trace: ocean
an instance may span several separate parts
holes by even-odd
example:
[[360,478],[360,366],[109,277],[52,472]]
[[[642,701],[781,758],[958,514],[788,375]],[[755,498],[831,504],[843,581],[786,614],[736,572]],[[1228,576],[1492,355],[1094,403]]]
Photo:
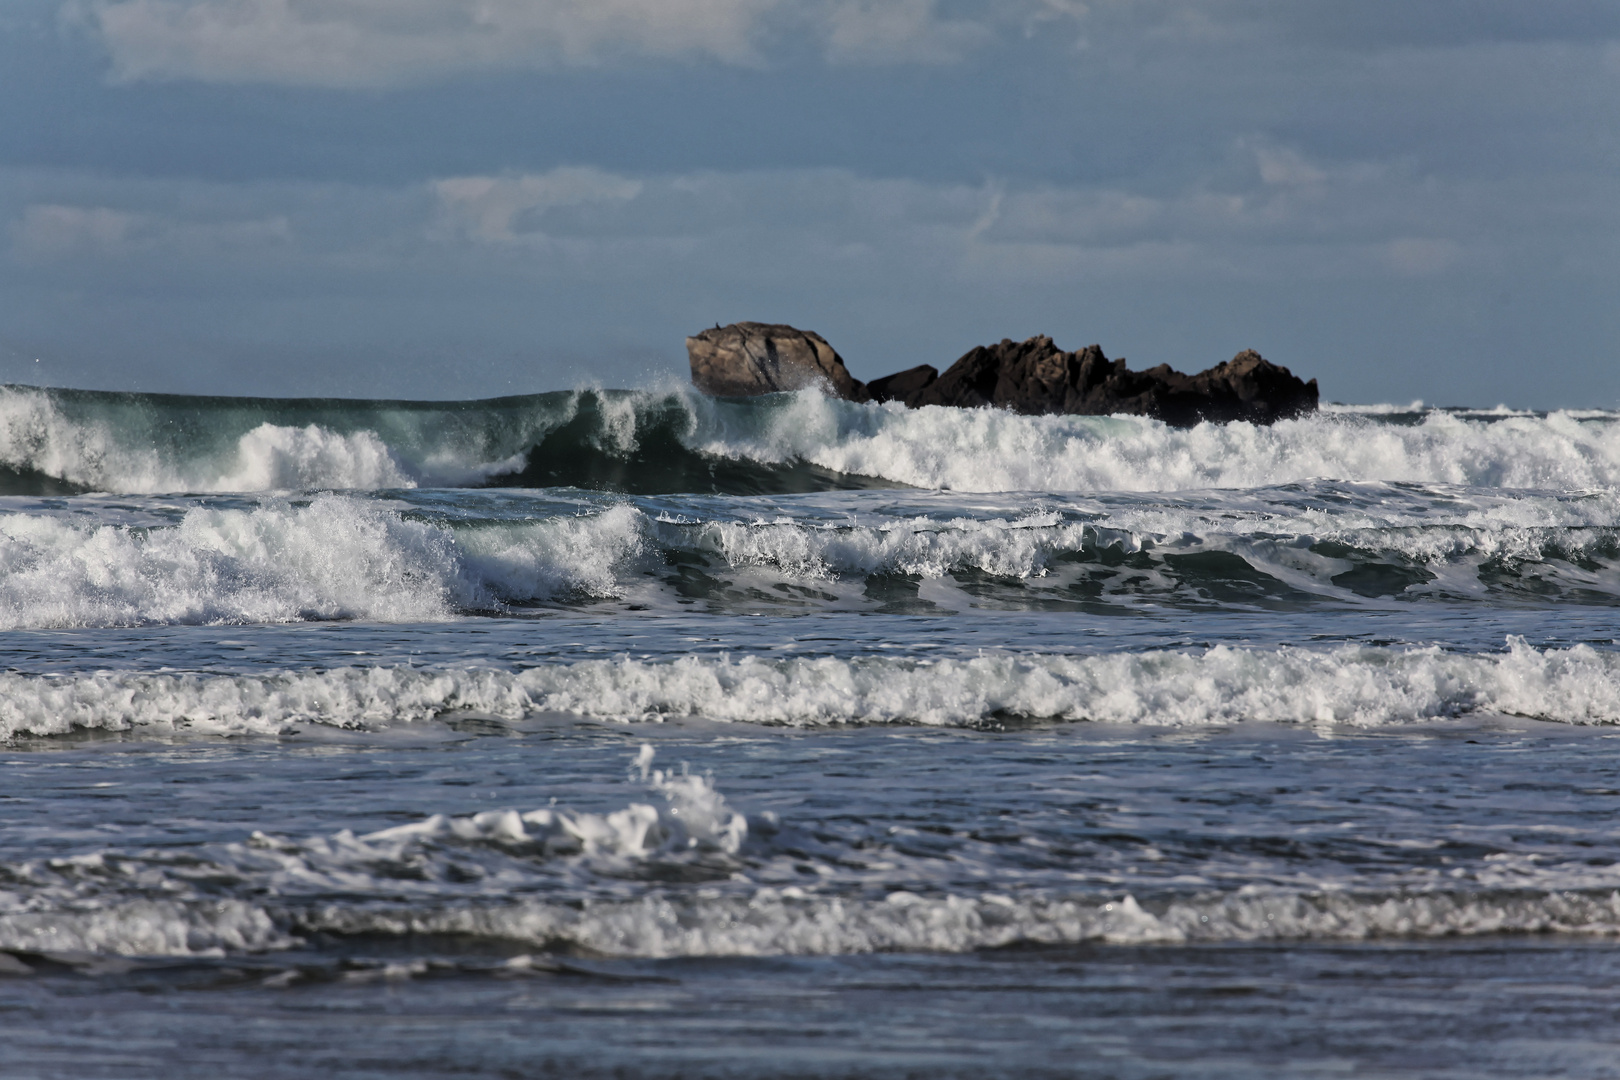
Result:
[[451,402],[237,399],[0,387],[0,1073],[8,1078],[341,1077],[1615,1077],[1620,1068],[1620,413],[1338,406],[1266,428],[861,404],[804,393],[728,402],[673,385]]

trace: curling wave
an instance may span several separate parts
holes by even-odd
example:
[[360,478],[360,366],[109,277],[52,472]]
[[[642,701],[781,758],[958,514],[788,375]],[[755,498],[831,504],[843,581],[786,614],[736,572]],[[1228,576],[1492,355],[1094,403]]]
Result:
[[1580,490],[1620,487],[1620,424],[1612,413],[1501,414],[1439,410],[1335,410],[1266,427],[1237,423],[1180,430],[1136,417],[1025,417],[999,411],[862,405],[828,399],[813,391],[748,400],[716,400],[683,388],[664,391],[583,390],[466,402],[353,401],[190,397],[86,392],[0,386],[0,493],[235,491],[487,486],[580,487],[640,494],[692,492],[763,494],[899,485],[965,491],[1160,491],[1276,485],[1314,478]]
[[1290,609],[1316,604],[1495,602],[1611,604],[1620,602],[1620,506],[1611,492],[1572,496],[1320,483],[1244,494],[1046,501],[1047,507],[975,505],[956,496],[784,501],[759,518],[726,501],[540,497],[501,493],[380,497],[327,493],[308,498],[150,500],[30,506],[0,516],[0,628],[280,622],[344,619],[416,623],[542,607],[588,607],[608,603],[671,611],[694,603],[716,611],[862,610],[912,612],[966,609],[1112,610],[1141,605]]

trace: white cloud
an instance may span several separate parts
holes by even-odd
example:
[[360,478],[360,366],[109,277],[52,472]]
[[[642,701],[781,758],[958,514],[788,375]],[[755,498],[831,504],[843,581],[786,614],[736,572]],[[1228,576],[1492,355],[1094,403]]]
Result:
[[35,204],[25,208],[13,231],[16,251],[27,256],[58,257],[84,252],[106,252],[120,248],[142,220],[139,215],[102,207],[82,207],[54,204]]
[[1258,162],[1247,185],[1226,188],[1206,179],[1177,192],[1146,192],[1122,187],[1030,185],[999,178],[982,185],[867,178],[836,169],[654,175],[636,179],[592,169],[568,168],[537,175],[457,177],[431,183],[438,214],[423,236],[447,252],[473,247],[496,253],[513,272],[580,272],[611,277],[621,265],[662,266],[675,275],[687,259],[729,266],[768,278],[799,275],[882,279],[897,267],[931,267],[925,276],[1015,282],[1177,279],[1276,281],[1434,277],[1493,262],[1503,242],[1499,218],[1507,189],[1438,187],[1425,177],[1359,163],[1315,164],[1287,147],[1267,146],[1262,153],[1241,142],[1237,150]]
[[1260,176],[1263,182],[1269,185],[1292,186],[1319,184],[1327,179],[1327,173],[1322,169],[1310,163],[1301,154],[1291,149],[1260,145],[1255,151]]
[[1329,165],[1312,162],[1294,148],[1243,138],[1232,144],[1232,160],[1242,165],[1234,175],[1212,174],[1173,191],[1143,191],[1124,187],[1030,185],[1001,201],[992,226],[978,231],[987,243],[1059,245],[1094,251],[1128,249],[1138,252],[1131,265],[1140,265],[1143,251],[1170,244],[1176,267],[1189,266],[1188,251],[1206,251],[1206,265],[1221,265],[1227,256],[1216,253],[1250,245],[1312,247],[1319,250],[1362,251],[1369,238],[1399,238],[1437,208],[1433,193],[1415,178],[1359,161]]
[[[620,345],[679,358],[679,339],[695,327],[744,317],[797,322],[828,333],[867,377],[919,362],[947,361],[972,342],[1047,331],[1071,344],[1099,340],[1139,360],[1208,363],[1223,357],[1209,343],[1291,342],[1281,361],[1340,349],[1353,312],[1390,311],[1408,297],[1472,297],[1488,326],[1492,296],[1518,295],[1510,329],[1530,337],[1553,335],[1571,319],[1562,291],[1607,280],[1620,205],[1612,178],[1574,179],[1551,195],[1518,178],[1456,183],[1406,170],[1306,158],[1323,179],[1302,185],[1265,183],[1245,143],[1233,152],[1252,164],[1237,180],[1222,168],[1181,188],[1035,184],[1011,176],[978,185],[871,177],[836,169],[622,174],[584,167],[370,186],[285,181],[235,184],[0,169],[0,230],[10,249],[0,261],[0,338],[105,357],[108,385],[129,384],[121,358],[136,350],[162,364],[176,347],[205,358],[238,346],[252,356],[304,356],[302,375],[263,365],[265,390],[455,396],[524,390],[549,374],[538,358],[522,367],[519,383],[467,383],[458,364],[424,363],[421,383],[394,372],[399,355],[454,356],[518,372],[500,357],[542,358],[561,347],[606,364]],[[1379,324],[1391,338],[1458,337],[1453,357],[1472,347],[1454,323],[1433,329],[1433,305]],[[318,359],[341,354],[380,358],[364,371]],[[217,387],[240,392],[225,374]]]
[[993,37],[993,32],[987,25],[965,19],[940,18],[936,0],[845,0],[832,6],[828,15],[828,56],[836,62],[860,63],[908,61],[928,63],[955,62]]
[[1400,237],[1390,241],[1385,245],[1384,256],[1388,265],[1399,275],[1413,277],[1431,277],[1442,273],[1458,265],[1466,255],[1463,247],[1454,240],[1438,238]]
[[1010,26],[1028,31],[1084,17],[1085,8],[1068,0],[965,0],[944,11],[940,0],[66,0],[64,18],[98,38],[112,60],[112,76],[121,81],[189,79],[218,83],[267,83],[345,88],[389,86],[429,81],[480,70],[586,66],[644,58],[717,61],[733,65],[762,66],[769,46],[806,39],[837,63],[942,63],[960,60]]
[[732,63],[750,63],[758,59],[753,40],[761,17],[780,0],[75,0],[68,10],[71,20],[91,28],[109,51],[117,79],[189,79],[225,83],[265,82],[332,87],[381,86],[428,80],[467,70],[590,64],[618,55],[665,57],[705,56]]
[[[1030,184],[1008,176],[980,185],[869,178],[839,168],[627,175],[590,167],[561,167],[544,172],[452,176],[386,188],[290,183],[270,185],[191,184],[42,179],[10,204],[12,255],[34,262],[184,260],[197,267],[238,252],[246,260],[274,253],[279,266],[305,263],[387,276],[449,266],[461,257],[548,275],[564,265],[607,281],[633,264],[680,274],[682,258],[748,265],[759,255],[769,275],[815,274],[836,265],[930,266],[930,274],[979,273],[988,267],[1005,282],[1037,277],[1061,266],[1078,281],[1106,274],[1222,277],[1238,266],[1247,277],[1433,276],[1480,264],[1491,248],[1567,233],[1568,222],[1540,219],[1513,186],[1438,184],[1428,177],[1387,167],[1311,161],[1289,147],[1238,142],[1235,153],[1257,163],[1240,183],[1215,174],[1176,190],[1144,190],[1123,186]],[[1558,198],[1560,212],[1590,221],[1602,200],[1573,191]],[[1504,230],[1510,220],[1524,220],[1524,239]]]
[[1303,5],[1291,0],[495,0],[63,0],[65,21],[87,29],[106,48],[117,80],[190,79],[220,83],[268,83],[330,87],[378,87],[437,80],[472,71],[592,65],[651,58],[761,66],[777,45],[809,42],[836,63],[943,63],[961,60],[1002,35],[1069,39],[1127,68],[1153,57],[1179,65],[1224,53],[1235,59],[1284,44],[1353,52],[1447,48],[1487,41],[1564,41],[1613,48],[1620,16],[1589,12],[1527,16],[1500,0],[1480,20],[1448,19],[1403,0],[1371,0],[1359,5]]
[[451,233],[479,242],[510,244],[544,237],[539,218],[552,208],[633,200],[643,188],[639,181],[590,168],[564,167],[542,174],[511,176],[466,176],[436,180],[431,185],[443,211],[440,227],[448,226]]
[[27,261],[102,260],[156,252],[207,257],[228,249],[262,249],[265,244],[283,245],[292,240],[290,221],[284,214],[250,219],[203,220],[104,206],[83,206],[55,203],[35,203],[25,206],[12,228],[14,254]]

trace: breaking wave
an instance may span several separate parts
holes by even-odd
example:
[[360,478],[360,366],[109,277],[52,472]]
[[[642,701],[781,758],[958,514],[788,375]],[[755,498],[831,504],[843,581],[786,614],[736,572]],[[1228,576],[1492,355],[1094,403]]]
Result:
[[363,499],[325,494],[306,504],[275,503],[250,509],[192,508],[162,527],[91,524],[45,515],[8,514],[0,519],[0,626],[90,626],[359,619],[386,621],[432,621],[499,606],[501,598],[538,598],[613,590],[613,566],[640,546],[635,511],[623,506],[587,518],[559,517],[529,526],[514,537],[511,530],[479,529],[461,540],[448,528],[407,518],[393,508]]
[[881,657],[770,659],[754,656],[647,661],[626,657],[544,665],[520,670],[383,666],[251,675],[104,672],[79,675],[0,674],[0,737],[59,735],[84,730],[212,735],[283,734],[309,724],[365,730],[467,715],[508,720],[559,713],[623,721],[694,717],[718,721],[814,727],[897,723],[973,727],[1040,721],[1083,721],[1191,727],[1253,722],[1376,727],[1472,715],[1510,715],[1579,726],[1620,724],[1620,654],[1587,646],[1542,650],[1512,638],[1505,652],[1457,655],[1435,647],[1235,648],[1083,654],[986,655],[928,660]]
[[1337,409],[1263,428],[1243,423],[1177,429],[1136,417],[1026,417],[998,411],[851,404],[808,391],[750,400],[716,400],[684,388],[665,391],[584,390],[465,402],[356,401],[185,397],[56,390],[0,386],[0,492],[33,495],[92,490],[133,493],[488,486],[583,487],[637,494],[692,492],[760,494],[896,485],[969,491],[1160,491],[1276,485],[1310,478],[1441,483],[1566,490],[1612,488],[1620,484],[1620,424],[1611,412],[1487,413],[1444,410]]
[[907,501],[782,502],[761,518],[738,517],[752,507],[689,500],[566,499],[466,492],[447,498],[320,494],[310,498],[203,499],[53,506],[37,502],[0,516],[0,628],[284,622],[343,619],[394,622],[437,621],[466,615],[608,604],[658,610],[777,611],[1121,610],[1132,606],[1298,609],[1311,605],[1433,602],[1620,603],[1620,509],[1613,494],[1556,495],[1320,484],[1233,495],[1046,501],[1048,507],[970,505],[954,495]]
[[[1233,943],[1463,937],[1506,934],[1620,935],[1620,890],[1491,892],[1439,891],[1418,894],[1294,893],[1192,897],[1143,902],[1130,895],[1027,899],[995,894],[923,896],[901,891],[879,899],[815,896],[791,889],[764,888],[746,897],[661,896],[586,904],[535,900],[467,906],[275,905],[234,900],[190,903],[156,899],[111,904],[88,910],[0,916],[0,958],[10,953],[43,954],[58,962],[81,956],[213,957],[296,949],[306,935],[388,937],[443,936],[504,942],[550,952],[641,958],[856,954],[878,952],[960,952],[1028,945]],[[493,968],[501,975],[523,974],[531,959],[521,955]],[[397,978],[428,972],[424,965],[376,973]]]

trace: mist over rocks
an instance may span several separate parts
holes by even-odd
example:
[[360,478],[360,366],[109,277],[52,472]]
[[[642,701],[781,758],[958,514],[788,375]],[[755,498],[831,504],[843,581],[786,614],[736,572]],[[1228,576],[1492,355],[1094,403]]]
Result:
[[687,340],[694,384],[705,392],[721,396],[749,396],[816,385],[836,397],[854,401],[896,401],[909,406],[997,407],[1021,414],[1142,415],[1182,428],[1208,422],[1246,421],[1262,425],[1315,411],[1320,400],[1316,380],[1304,381],[1252,350],[1191,376],[1162,364],[1142,371],[1131,371],[1123,358],[1110,361],[1097,344],[1066,353],[1046,335],[973,348],[942,373],[925,364],[864,383],[852,378],[838,354],[819,335],[782,325],[741,323],[706,331]]

